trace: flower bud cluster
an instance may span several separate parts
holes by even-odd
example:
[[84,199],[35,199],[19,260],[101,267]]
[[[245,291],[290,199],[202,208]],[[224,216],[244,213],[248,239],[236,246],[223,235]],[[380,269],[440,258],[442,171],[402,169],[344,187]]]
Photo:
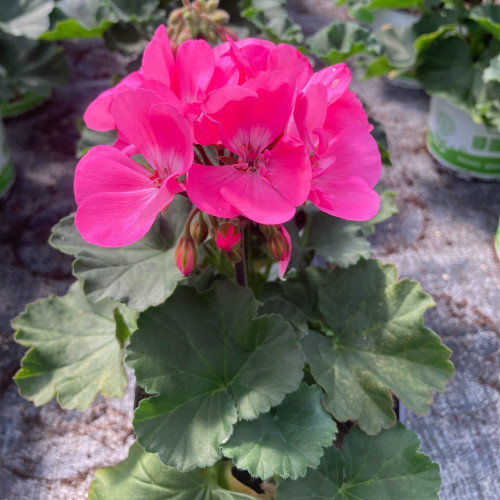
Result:
[[191,2],[186,1],[184,6],[173,10],[170,14],[168,20],[168,26],[167,30],[174,53],[178,46],[187,40],[196,39],[203,39],[213,44],[217,43],[218,40],[224,40],[227,35],[233,35],[232,31],[223,26],[229,21],[229,14],[224,10],[218,8],[219,0],[195,0]]

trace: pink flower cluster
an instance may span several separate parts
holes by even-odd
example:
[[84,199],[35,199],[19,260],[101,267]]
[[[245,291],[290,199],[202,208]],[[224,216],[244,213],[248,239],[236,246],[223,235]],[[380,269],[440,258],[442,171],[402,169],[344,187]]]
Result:
[[378,212],[379,198],[373,188],[380,177],[381,163],[376,143],[369,133],[371,128],[360,102],[348,88],[351,74],[345,64],[338,64],[315,73],[306,57],[293,47],[257,39],[231,40],[213,48],[203,40],[183,42],[174,56],[165,27],[160,26],[144,52],[142,67],[99,96],[89,106],[84,116],[87,125],[96,131],[118,129],[118,139],[114,146],[98,146],[91,149],[78,163],[75,177],[76,225],[84,239],[100,246],[115,247],[133,243],[149,230],[158,213],[165,210],[176,194],[187,195],[194,205],[207,214],[224,219],[242,216],[262,225],[279,225],[293,218],[297,207],[309,200],[325,213],[351,220],[368,220]]

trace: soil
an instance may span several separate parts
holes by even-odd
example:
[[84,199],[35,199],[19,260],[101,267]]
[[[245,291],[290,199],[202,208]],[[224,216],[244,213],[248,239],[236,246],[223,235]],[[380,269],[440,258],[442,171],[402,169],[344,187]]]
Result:
[[[493,244],[500,208],[500,184],[462,180],[436,163],[425,149],[426,118],[430,99],[421,91],[395,88],[378,79],[360,83],[354,79],[351,88],[367,103],[370,113],[385,126],[394,167],[383,168],[382,184],[397,193],[398,214],[379,226],[371,240],[376,258],[395,264],[401,276],[421,281],[423,289],[433,296],[437,306],[426,313],[426,325],[436,331],[452,351],[457,374],[445,393],[437,395],[427,417],[407,412],[407,425],[416,431],[424,443],[422,449],[440,464],[443,478],[442,500],[492,500],[500,490],[500,436],[497,423],[500,412],[499,354],[500,294],[500,266]],[[68,87],[56,91],[50,100],[24,116],[6,120],[5,127],[18,176],[9,198],[0,203],[0,387],[0,497],[5,500],[84,499],[95,469],[123,460],[133,439],[131,423],[134,398],[133,379],[123,400],[98,399],[87,412],[62,411],[55,401],[39,408],[21,398],[11,379],[25,350],[13,341],[10,320],[23,311],[27,303],[50,294],[64,295],[72,281],[71,258],[58,253],[46,244],[52,225],[75,208],[72,189],[75,161],[74,153],[79,134],[76,125],[89,101],[110,85],[111,75],[125,71],[128,60],[105,50],[101,41],[85,41],[65,44],[65,52],[71,61],[72,79]],[[332,8],[332,2],[325,0],[289,1],[291,16],[311,34],[334,16],[346,17],[344,11]]]

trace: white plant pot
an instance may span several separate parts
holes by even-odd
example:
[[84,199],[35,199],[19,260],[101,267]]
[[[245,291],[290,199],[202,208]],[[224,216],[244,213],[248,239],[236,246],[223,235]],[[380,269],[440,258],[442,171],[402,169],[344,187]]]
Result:
[[2,198],[9,190],[13,184],[15,179],[15,170],[11,159],[3,126],[3,122],[0,114],[0,198]]
[[[417,14],[402,10],[392,9],[374,9],[373,14],[373,21],[372,26],[374,31],[381,29],[385,25],[390,25],[398,27],[402,27],[411,25],[418,21],[421,17]],[[421,89],[421,86],[414,77],[405,75],[400,75],[392,78],[389,76],[384,78],[387,83],[398,87],[410,89]]]
[[465,112],[458,109],[443,99],[432,97],[429,114],[427,140],[427,147],[432,156],[441,164],[463,174],[468,178],[472,177],[483,179],[500,181],[500,133],[493,129],[489,129],[484,125],[473,122],[470,116]]

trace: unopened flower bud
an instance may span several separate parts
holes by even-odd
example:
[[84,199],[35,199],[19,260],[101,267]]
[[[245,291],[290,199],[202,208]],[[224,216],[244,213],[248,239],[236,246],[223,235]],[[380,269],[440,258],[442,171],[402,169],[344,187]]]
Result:
[[287,241],[281,233],[279,233],[270,237],[268,241],[268,248],[271,254],[276,260],[280,261],[284,259],[289,253],[289,247]]
[[279,261],[279,276],[282,280],[288,266],[291,256],[292,249],[291,240],[289,234],[283,225],[268,225],[270,226],[259,225],[261,232],[267,237],[268,249],[270,253],[275,259]]
[[208,12],[212,12],[216,10],[219,4],[219,0],[208,0],[206,6],[206,8]]
[[235,225],[235,223],[229,221],[223,223],[218,226],[215,241],[216,245],[222,250],[227,252],[235,250],[241,239],[241,233],[238,225]]
[[196,265],[198,257],[197,247],[192,237],[184,235],[180,239],[177,245],[175,252],[175,257],[177,266],[181,272],[185,275],[190,274]]
[[176,24],[180,21],[183,16],[184,12],[182,8],[178,8],[173,10],[170,14],[168,18],[168,25],[172,25]]
[[198,212],[197,218],[193,222],[190,228],[190,232],[196,245],[198,245],[204,242],[208,235],[209,230],[208,225],[205,220],[202,212]]
[[192,37],[191,30],[186,28],[182,30],[182,31],[179,35],[176,40],[177,45],[179,45],[188,40],[192,39]]
[[226,24],[229,20],[230,16],[229,15],[225,10],[219,9],[209,14],[211,20],[216,23],[219,24]]
[[269,225],[261,224],[260,223],[259,228],[263,235],[268,239],[272,236],[278,234],[278,230],[276,225]]

